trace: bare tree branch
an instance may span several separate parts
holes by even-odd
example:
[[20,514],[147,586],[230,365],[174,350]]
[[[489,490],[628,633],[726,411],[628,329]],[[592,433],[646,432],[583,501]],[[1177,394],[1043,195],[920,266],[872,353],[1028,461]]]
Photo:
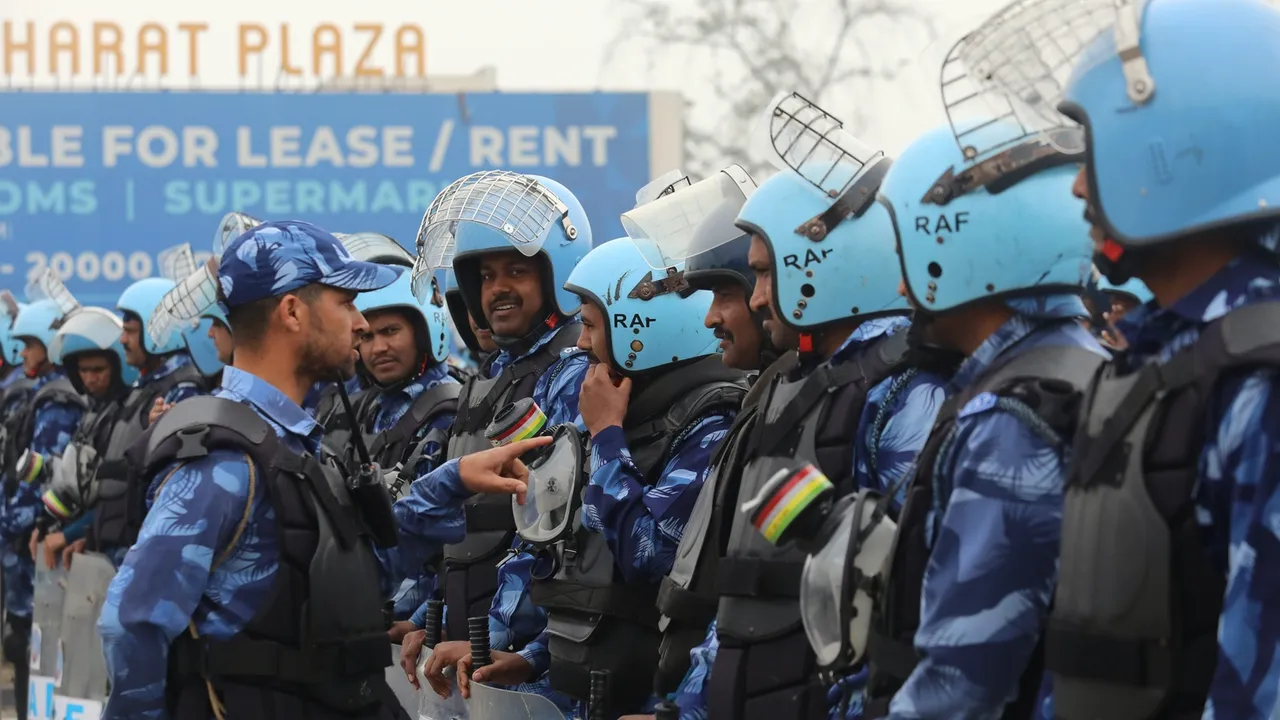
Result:
[[909,62],[902,49],[913,44],[898,39],[925,36],[930,42],[938,36],[933,21],[905,0],[835,0],[830,5],[812,0],[622,0],[626,17],[606,59],[606,66],[616,61],[618,47],[642,46],[650,72],[661,62],[681,62],[687,97],[693,98],[686,116],[686,170],[701,176],[734,161],[760,174],[759,159],[749,157],[750,133],[765,105],[780,92],[796,91],[809,98],[837,114],[856,135],[870,116],[865,99],[880,85],[898,80]]

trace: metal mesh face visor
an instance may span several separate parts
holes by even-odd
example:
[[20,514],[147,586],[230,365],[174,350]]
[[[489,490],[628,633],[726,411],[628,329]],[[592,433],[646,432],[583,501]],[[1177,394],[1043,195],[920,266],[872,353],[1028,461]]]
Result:
[[196,271],[197,265],[191,248],[188,242],[162,250],[157,256],[160,276],[176,282],[189,276]]
[[[1118,54],[1121,58],[1129,99],[1138,104],[1149,99],[1155,87],[1140,49],[1139,21],[1146,1],[1118,2],[1114,0],[1019,0],[1007,6],[976,30],[959,41],[951,50],[943,64],[941,78],[942,100],[959,146],[966,158],[974,159],[1033,135],[1044,134],[1047,141],[1072,140],[1053,131],[1075,125],[1057,111],[1069,79]],[[1072,146],[1057,146],[1064,154],[1078,151]],[[971,122],[974,117],[986,118],[984,123]]]
[[529,478],[524,505],[519,505],[513,495],[512,508],[517,533],[526,541],[540,547],[557,541],[573,528],[573,519],[579,504],[577,500],[582,488],[584,471],[582,441],[573,425],[564,424],[553,428],[554,442],[541,451],[528,465]]
[[413,292],[421,298],[430,295],[430,274],[437,269],[450,268],[456,251],[455,231],[458,223],[467,222],[483,225],[500,233],[525,257],[532,257],[540,251],[553,227],[559,224],[568,239],[577,239],[578,231],[570,219],[568,207],[534,178],[514,172],[496,170],[477,173],[459,179],[438,194],[423,216],[416,243],[418,256],[413,269]]
[[[699,239],[696,251],[705,251],[704,238],[698,231],[706,219],[728,204],[739,210],[756,187],[753,180],[743,168],[735,164],[727,167],[714,175],[685,188],[677,188],[670,193],[621,215],[623,228],[652,268],[663,269],[682,263],[695,249],[695,236]],[[725,230],[722,242],[727,242],[742,234],[730,224]]]
[[407,267],[413,267],[415,258],[396,241],[388,236],[371,232],[361,232],[349,234],[335,234],[354,259],[360,261]]
[[63,317],[80,308],[80,304],[65,286],[54,270],[46,267],[44,271],[30,282],[25,291],[29,301],[52,300],[57,306]]
[[61,363],[65,351],[75,345],[80,348],[71,352],[81,352],[90,347],[108,352],[123,334],[123,324],[118,316],[106,309],[97,307],[81,307],[71,312],[60,325],[57,333],[48,350],[50,358],[56,358],[56,363]]
[[203,314],[216,305],[218,296],[217,261],[211,258],[206,264],[183,278],[163,297],[145,326],[151,340],[158,346],[165,346],[174,331],[182,332],[195,326]]
[[871,168],[885,157],[884,153],[863,143],[844,129],[842,122],[809,100],[795,92],[784,92],[775,96],[759,121],[754,141],[760,152],[780,171],[795,173],[812,185],[816,193],[833,201],[842,196]]
[[243,213],[233,211],[224,216],[220,222],[214,235],[212,251],[216,257],[220,257],[227,246],[237,237],[263,224],[263,221]]

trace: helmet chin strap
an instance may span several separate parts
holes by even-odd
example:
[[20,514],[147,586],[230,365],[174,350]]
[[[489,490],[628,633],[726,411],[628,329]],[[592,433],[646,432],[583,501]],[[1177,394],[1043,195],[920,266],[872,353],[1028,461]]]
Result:
[[492,339],[499,349],[515,355],[521,355],[534,345],[544,335],[547,330],[555,330],[560,324],[561,320],[559,314],[552,310],[541,322],[535,323],[531,329],[525,335],[518,337],[510,337],[493,334]]

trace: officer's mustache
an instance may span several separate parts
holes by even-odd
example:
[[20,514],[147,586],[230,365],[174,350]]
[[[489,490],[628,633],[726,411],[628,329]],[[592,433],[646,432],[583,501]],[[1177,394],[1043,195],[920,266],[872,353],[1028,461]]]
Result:
[[732,343],[734,339],[733,333],[722,327],[715,327],[713,334],[718,340],[726,340]]
[[491,313],[496,306],[502,304],[512,304],[518,307],[522,306],[522,301],[520,297],[513,293],[504,293],[493,298],[489,303],[488,308]]

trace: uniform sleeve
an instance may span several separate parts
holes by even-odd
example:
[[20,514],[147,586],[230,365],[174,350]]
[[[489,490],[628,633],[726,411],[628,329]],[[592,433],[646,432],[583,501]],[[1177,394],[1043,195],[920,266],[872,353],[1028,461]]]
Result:
[[704,641],[690,651],[691,665],[676,692],[673,699],[680,709],[680,720],[706,720],[708,716],[707,687],[718,649],[717,627],[714,620],[710,625]]
[[1218,657],[1204,717],[1219,720],[1260,720],[1277,716],[1277,691],[1280,686],[1280,629],[1274,620],[1280,616],[1280,448],[1275,439],[1280,432],[1280,400],[1273,391],[1275,374],[1271,372],[1249,376],[1229,400],[1216,433],[1219,453],[1208,453],[1202,458],[1203,474],[1208,480],[1201,489],[1201,506],[1208,505],[1209,512],[1201,511],[1201,520],[1219,524],[1215,534],[1230,534],[1225,556],[1227,584],[1218,631]]
[[959,419],[953,452],[942,458],[942,470],[951,469],[928,520],[936,530],[924,577],[920,626],[914,641],[922,660],[892,702],[889,716],[897,720],[946,717],[997,718],[1018,692],[1018,684],[1042,632],[1055,581],[1059,550],[1064,466],[1060,454],[1016,418],[1000,409]]
[[490,643],[493,648],[506,651],[518,651],[545,632],[547,624],[547,610],[533,603],[530,594],[531,571],[534,564],[534,557],[528,552],[518,551],[520,541],[517,537],[513,549],[513,554],[504,559],[498,570],[498,584],[489,612]]
[[[443,462],[446,448],[444,444],[433,439],[424,443],[422,455],[412,470],[415,478],[420,478],[429,474]],[[441,438],[447,438],[450,429],[454,422],[456,415],[451,412],[442,412],[431,418],[418,435],[419,440],[428,436],[434,431]]]
[[589,364],[586,354],[579,351],[570,351],[560,358],[536,382],[533,399],[547,416],[549,426],[564,423],[581,423],[579,411],[579,394]]
[[443,551],[443,545],[460,542],[465,534],[465,518],[461,503],[471,495],[462,484],[458,471],[458,461],[453,459],[412,482],[407,494],[393,505],[393,511],[399,530],[399,545],[395,548],[400,578],[415,574],[431,559]]
[[67,542],[72,543],[84,538],[87,532],[88,528],[92,525],[94,517],[94,511],[91,507],[89,510],[83,513],[69,524],[62,528],[62,532]]
[[[911,469],[929,436],[937,414],[946,396],[945,388],[932,375],[911,373],[898,375],[880,384],[870,395],[889,399],[887,404],[877,403],[860,421],[861,428],[854,449],[855,484],[859,487],[886,492],[898,484]],[[906,483],[902,483],[895,494],[899,507],[905,499]]]
[[648,487],[632,459],[621,427],[611,426],[592,438],[591,459],[592,474],[585,496],[583,508],[584,525],[589,529],[603,533],[625,582],[635,584],[657,583],[670,570],[685,527],[706,476],[715,446],[727,435],[733,418],[725,416],[711,416],[699,422],[675,448],[657,483]]
[[413,613],[409,619],[409,622],[416,628],[420,630],[425,628],[427,610],[428,606],[424,600]]
[[545,630],[516,653],[526,660],[534,670],[531,677],[536,678],[540,677],[549,671],[550,663],[550,656],[548,644],[549,640],[548,634]]
[[206,458],[163,472],[167,479],[160,488],[140,530],[138,539],[112,581],[98,622],[112,691],[103,714],[103,718],[153,719],[166,718],[164,694],[169,646],[178,634],[185,631],[207,587],[213,560],[231,542],[248,500],[249,464],[242,454],[230,451],[215,451]]
[[207,391],[199,385],[194,383],[179,383],[169,390],[164,397],[166,403],[175,404],[187,398],[206,395]]
[[[45,402],[34,410],[33,433],[30,448],[31,452],[40,455],[47,463],[50,458],[61,457],[79,425],[84,410],[77,405],[63,403]],[[6,542],[24,539],[29,536],[41,511],[42,504],[43,486],[30,481],[18,482],[12,497],[7,501],[3,517],[0,521],[0,534]]]

